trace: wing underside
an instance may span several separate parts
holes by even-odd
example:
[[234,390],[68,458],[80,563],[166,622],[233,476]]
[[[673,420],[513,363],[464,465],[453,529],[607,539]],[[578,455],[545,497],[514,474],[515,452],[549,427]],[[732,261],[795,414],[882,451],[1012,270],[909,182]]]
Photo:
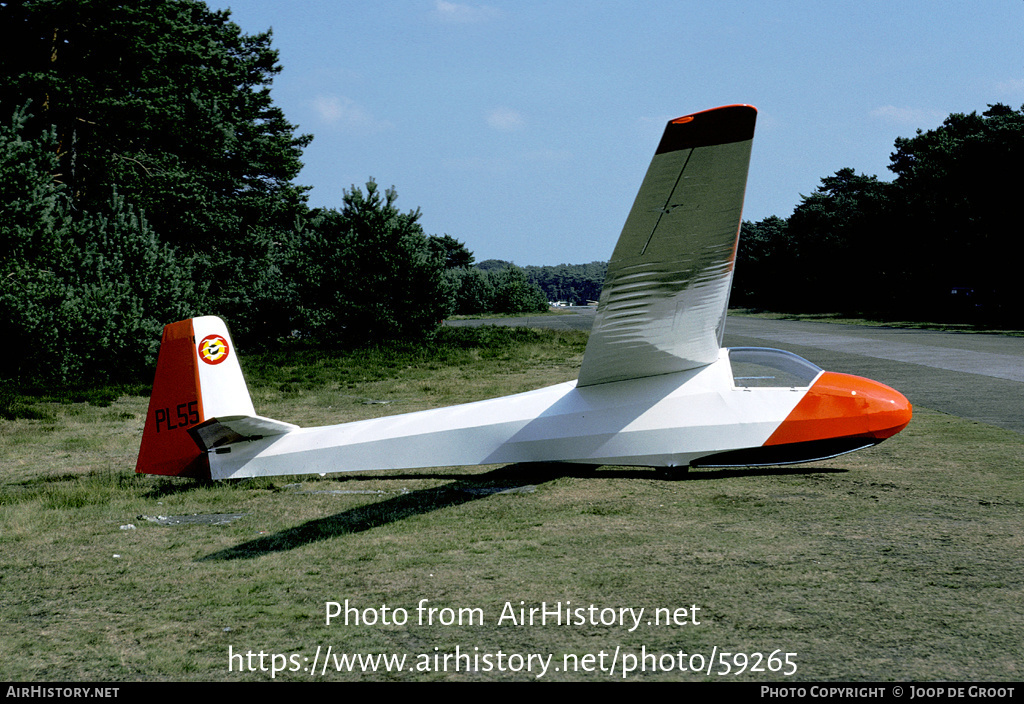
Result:
[[738,105],[701,112],[669,122],[622,231],[611,259],[577,384],[583,386],[687,370],[715,362],[721,343],[735,259],[756,111],[752,106]]

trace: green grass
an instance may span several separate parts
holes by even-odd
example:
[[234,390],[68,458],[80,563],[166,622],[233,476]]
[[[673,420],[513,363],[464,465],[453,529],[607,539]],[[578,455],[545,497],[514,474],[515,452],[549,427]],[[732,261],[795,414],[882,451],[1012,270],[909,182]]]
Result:
[[[46,417],[0,421],[0,675],[14,681],[143,680],[267,680],[270,671],[228,672],[228,651],[308,656],[320,651],[406,654],[408,667],[456,649],[475,654],[553,653],[552,669],[568,654],[630,653],[689,654],[794,652],[798,671],[787,680],[1020,680],[1024,652],[1023,439],[1020,435],[920,408],[906,431],[872,450],[800,467],[694,471],[674,481],[643,468],[518,465],[265,479],[214,484],[132,474],[147,400],[127,395],[105,406],[41,398],[22,401]],[[427,352],[412,348],[333,356],[297,350],[242,359],[259,413],[303,424],[321,424],[465,401],[561,381],[575,376],[585,339],[582,334],[490,329],[446,334]],[[574,606],[645,608],[644,623],[634,631],[615,625],[498,625],[504,605],[531,607],[569,601]],[[360,675],[329,670],[326,675],[278,672],[281,680],[529,680],[528,672],[409,672]],[[325,624],[325,603],[347,601],[365,614],[402,608],[410,615],[406,625]],[[422,599],[437,609],[477,609],[484,623],[419,625],[416,608]],[[158,525],[144,516],[245,513],[228,525]],[[646,625],[652,610],[694,606],[701,625]],[[644,680],[733,679],[675,671],[629,675]],[[622,680],[600,672],[549,672],[545,680]],[[782,681],[777,673],[743,673],[737,680]]]

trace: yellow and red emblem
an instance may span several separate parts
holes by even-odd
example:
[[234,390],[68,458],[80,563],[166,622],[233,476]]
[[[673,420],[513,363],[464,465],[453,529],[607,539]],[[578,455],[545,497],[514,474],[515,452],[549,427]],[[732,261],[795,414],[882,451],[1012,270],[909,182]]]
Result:
[[216,365],[226,360],[229,353],[229,347],[227,341],[223,336],[217,334],[213,334],[204,338],[198,345],[198,352],[199,358],[207,364]]

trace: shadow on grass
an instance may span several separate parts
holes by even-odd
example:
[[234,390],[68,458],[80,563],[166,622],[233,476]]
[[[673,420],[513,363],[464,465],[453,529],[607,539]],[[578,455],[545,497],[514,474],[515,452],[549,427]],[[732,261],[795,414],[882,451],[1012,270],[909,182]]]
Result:
[[[572,476],[572,465],[552,463],[538,466],[526,466],[524,471],[508,471],[524,465],[502,467],[484,474],[458,480],[444,486],[414,491],[378,502],[353,508],[324,518],[311,520],[300,525],[205,556],[197,561],[246,559],[297,548],[301,546],[347,534],[357,533],[418,515],[484,498],[492,492],[479,491],[486,488],[511,489],[529,482],[551,481],[563,476]],[[430,474],[416,473],[415,478],[430,478]],[[389,480],[403,477],[388,474]],[[437,478],[450,478],[450,475],[437,475]]]
[[[180,494],[187,495],[198,490],[214,490],[224,488],[225,482],[208,479],[170,477],[153,477],[154,481],[146,488],[143,497],[150,500],[156,500]],[[277,484],[273,478],[266,478],[258,477],[239,480],[227,480],[234,483],[241,489],[278,491]]]
[[[317,519],[201,557],[197,561],[221,561],[256,558],[262,555],[291,550],[311,543],[360,532],[418,515],[484,498],[495,492],[484,489],[513,489],[529,484],[539,484],[566,477],[602,479],[621,478],[669,481],[700,481],[738,476],[789,475],[846,472],[841,469],[813,467],[768,467],[704,470],[669,475],[646,468],[627,468],[599,469],[593,466],[562,463],[540,463],[536,464],[515,464],[501,467],[484,474],[458,480],[444,486],[410,492],[396,497],[350,509],[324,518]],[[432,476],[418,473],[410,476],[421,479]],[[388,474],[389,480],[403,477]],[[436,475],[436,478],[447,478],[451,475]],[[368,477],[349,477],[355,479]]]

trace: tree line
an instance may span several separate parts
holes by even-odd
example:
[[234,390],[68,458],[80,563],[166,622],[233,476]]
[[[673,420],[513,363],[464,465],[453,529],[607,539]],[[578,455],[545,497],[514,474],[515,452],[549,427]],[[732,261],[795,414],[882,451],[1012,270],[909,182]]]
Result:
[[527,278],[541,288],[551,302],[562,302],[572,305],[587,305],[598,300],[608,268],[608,262],[596,261],[585,264],[560,264],[556,266],[524,266]]
[[[248,350],[286,337],[320,345],[351,346],[430,336],[447,314],[544,310],[550,300],[581,304],[598,299],[606,263],[521,268],[495,259],[475,264],[472,252],[454,237],[424,233],[419,210],[399,210],[396,191],[371,181],[345,192],[337,208],[309,208],[306,187],[295,184],[311,135],[299,134],[270,97],[271,82],[281,69],[269,32],[247,35],[223,12],[195,0],[7,0],[0,8],[0,333],[11,351],[0,380],[10,387],[145,379],[151,373],[163,324],[195,315],[216,313],[229,321],[237,340]],[[941,127],[896,141],[890,183],[843,168],[801,201],[790,217],[743,223],[732,303],[774,310],[828,311],[1022,325],[1014,205],[1022,184],[1019,166],[1024,145],[1024,112],[996,104],[982,114],[950,114]]]
[[[489,259],[475,264],[472,271],[459,273],[460,276],[468,276],[468,291],[488,290],[488,284],[479,282],[493,281],[490,285],[500,290],[510,278],[515,282],[513,290],[502,293],[494,304],[486,305],[486,294],[482,295],[483,300],[478,302],[471,299],[464,302],[460,299],[458,312],[468,314],[491,311],[500,312],[543,310],[551,304],[586,305],[597,301],[607,272],[607,262],[593,262],[586,264],[560,264],[556,266],[542,266],[530,265],[519,267],[508,261]],[[502,301],[513,301],[514,305],[503,304]]]
[[890,182],[846,168],[822,179],[820,187],[800,202],[788,218],[774,217],[743,223],[731,303],[777,311],[838,313],[896,319],[960,322],[989,326],[1024,328],[1024,297],[1020,284],[1020,227],[1016,204],[1024,184],[1020,166],[1024,155],[1024,111],[996,103],[982,113],[950,114],[939,127],[896,140],[889,167],[895,176]]
[[427,235],[419,223],[420,210],[400,211],[394,188],[382,189],[374,180],[345,192],[338,208],[309,208],[306,188],[293,183],[312,135],[300,134],[271,99],[270,85],[281,69],[268,32],[247,36],[224,11],[213,11],[197,0],[139,0],[130,4],[102,0],[9,0],[0,6],[0,333],[13,353],[0,378],[16,386],[144,379],[152,370],[163,324],[202,313],[222,315],[246,349],[287,336],[317,344],[351,346],[431,335],[443,318],[465,305],[477,310],[539,307],[543,296],[516,267],[499,274],[474,274],[472,253],[453,237]]

